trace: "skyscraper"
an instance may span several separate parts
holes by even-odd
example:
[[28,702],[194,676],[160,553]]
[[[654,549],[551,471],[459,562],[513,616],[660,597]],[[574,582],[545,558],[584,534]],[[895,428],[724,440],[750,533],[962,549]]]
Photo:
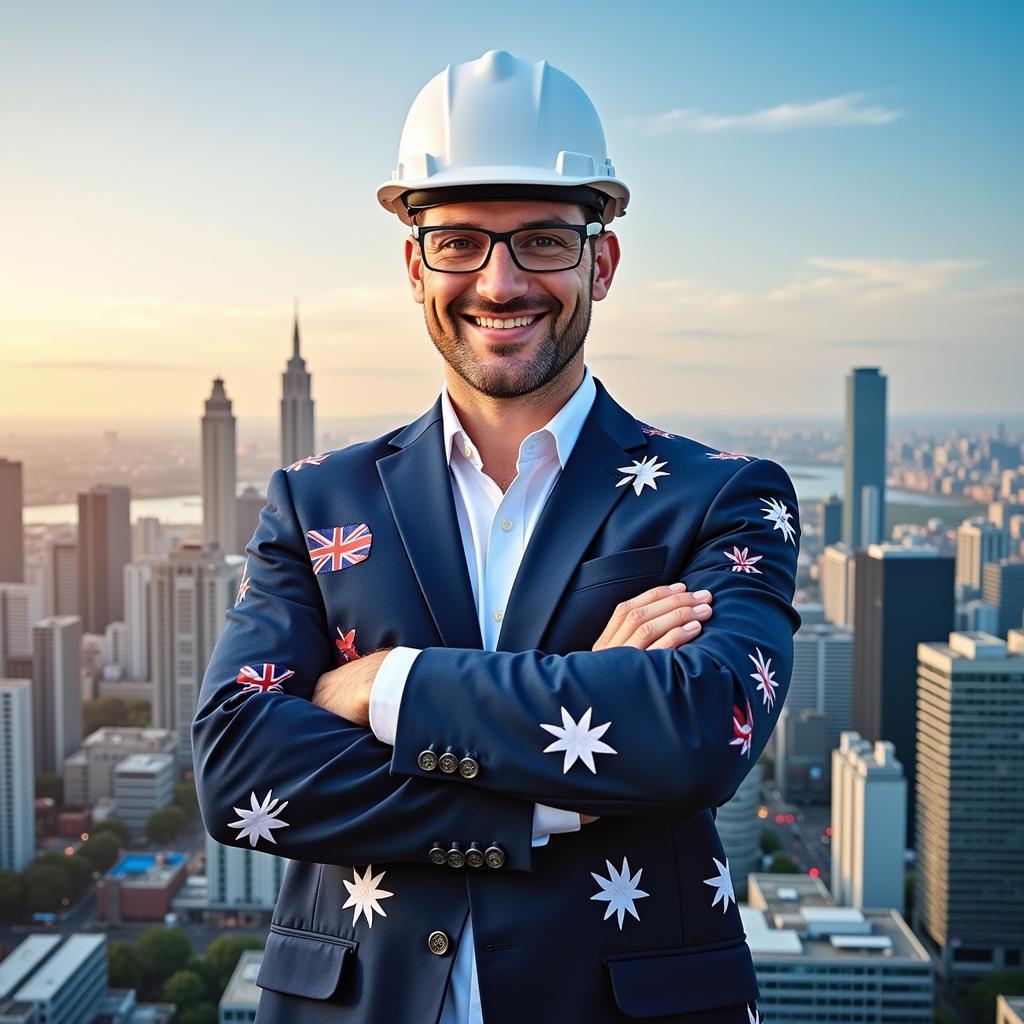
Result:
[[1006,641],[985,633],[950,633],[947,642],[920,643],[917,650],[919,665],[917,712],[918,788],[916,841],[917,869],[914,921],[916,929],[936,947],[941,971],[948,978],[974,974],[985,970],[1019,966],[1024,950],[1024,760],[1021,756],[1021,738],[1024,734],[1024,629],[1011,629]]
[[125,585],[125,621],[128,645],[126,670],[129,679],[139,681],[150,680],[150,618],[151,586],[153,566],[160,561],[154,557],[144,557],[128,564],[124,569]]
[[1009,629],[1020,624],[1024,613],[1024,560],[1017,558],[1005,558],[993,563],[988,563],[983,566],[982,579],[982,597],[985,603],[997,608],[997,620],[996,635],[1005,638]]
[[87,492],[78,494],[78,598],[84,633],[102,634],[110,622],[123,620],[123,568],[131,559],[130,494],[128,487],[99,485]]
[[819,515],[821,528],[821,544],[823,548],[841,541],[842,537],[842,515],[843,501],[838,495],[834,494],[818,502]]
[[234,553],[236,549],[237,516],[236,499],[236,423],[231,403],[224,390],[224,381],[219,377],[214,380],[211,396],[206,401],[201,427],[202,439],[202,471],[203,537],[205,541],[219,543],[225,553]]
[[24,581],[23,500],[22,464],[0,457],[0,551],[0,582],[20,583]]
[[786,706],[794,714],[805,708],[820,711],[825,715],[826,744],[829,750],[838,745],[841,733],[851,728],[854,636],[852,631],[838,628],[830,624],[807,624],[806,620],[794,637],[794,658],[790,687],[786,699]]
[[36,771],[58,774],[62,772],[64,759],[82,747],[83,731],[81,666],[82,620],[76,616],[51,616],[35,624],[33,631],[33,647],[32,700],[34,720],[34,747]]
[[223,627],[227,610],[235,601],[244,562],[241,555],[225,555],[221,549],[190,541],[152,566],[150,613],[150,642],[153,683],[153,726],[173,731],[178,739],[178,762],[181,767],[192,768],[191,723],[195,713],[200,686],[215,643]]
[[[845,435],[843,517],[843,541],[850,548],[857,549],[885,540],[885,490],[886,466],[886,399],[887,379],[877,367],[853,369],[846,379]],[[873,513],[865,524],[863,513],[866,499]],[[865,500],[864,488],[875,488]]]
[[47,571],[46,578],[47,588],[44,600],[47,614],[58,615],[78,615],[80,606],[79,593],[79,570],[78,545],[75,540],[66,538],[51,540],[47,546]]
[[825,618],[837,627],[854,628],[855,561],[853,549],[840,542],[825,548],[820,559],[821,591],[825,612]]
[[19,678],[31,676],[32,658],[32,626],[43,617],[43,603],[40,587],[26,583],[0,583],[0,678]]
[[915,775],[917,644],[944,638],[955,627],[954,558],[941,556],[935,548],[906,548],[891,544],[874,544],[856,553],[854,664],[854,705],[853,728],[867,741],[889,740],[895,745],[895,752],[906,773],[908,790],[907,843],[912,844],[914,825],[913,812]]
[[35,843],[34,803],[35,797],[31,680],[26,679],[0,679],[0,870],[21,871],[33,860]]
[[281,424],[281,453],[282,465],[287,466],[302,458],[315,453],[314,426],[314,403],[311,397],[311,375],[307,372],[305,361],[300,354],[300,338],[296,309],[293,332],[293,353],[282,376],[282,396],[280,404]]
[[982,573],[984,564],[1006,558],[1010,555],[1011,539],[1008,530],[977,516],[965,520],[957,530],[956,569],[956,582],[980,590],[982,583]]

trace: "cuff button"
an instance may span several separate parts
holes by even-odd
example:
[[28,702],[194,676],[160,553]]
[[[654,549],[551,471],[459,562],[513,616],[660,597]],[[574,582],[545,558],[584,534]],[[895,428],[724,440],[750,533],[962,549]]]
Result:
[[453,841],[451,849],[448,851],[446,859],[449,866],[456,868],[460,868],[464,866],[466,858],[461,849],[461,844]]
[[479,763],[472,756],[467,755],[460,761],[458,766],[460,775],[464,778],[469,779],[476,777],[479,772]]
[[431,862],[436,865],[443,865],[447,863],[447,854],[445,850],[439,842],[435,841],[429,852],[429,858]]
[[441,771],[447,774],[452,774],[458,769],[458,759],[454,753],[449,748],[445,753],[441,754],[437,761]]
[[470,844],[470,848],[466,851],[465,858],[467,864],[472,868],[479,868],[483,866],[485,862],[484,853],[480,848],[478,843],[474,841]]
[[438,766],[438,758],[433,749],[425,749],[418,754],[417,763],[420,769],[424,771],[434,771]]
[[505,852],[497,845],[495,844],[488,847],[485,853],[485,860],[488,866],[492,868],[500,868],[505,862]]

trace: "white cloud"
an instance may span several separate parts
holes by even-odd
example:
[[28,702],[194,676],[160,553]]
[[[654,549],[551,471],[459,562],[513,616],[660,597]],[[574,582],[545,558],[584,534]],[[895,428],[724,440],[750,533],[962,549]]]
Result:
[[678,132],[696,132],[707,133],[729,131],[781,132],[818,127],[838,127],[854,125],[885,125],[902,117],[904,112],[866,103],[864,93],[857,92],[816,101],[786,103],[744,114],[728,115],[711,114],[695,108],[677,108],[655,115],[627,119],[627,125],[641,128],[651,135],[660,135]]

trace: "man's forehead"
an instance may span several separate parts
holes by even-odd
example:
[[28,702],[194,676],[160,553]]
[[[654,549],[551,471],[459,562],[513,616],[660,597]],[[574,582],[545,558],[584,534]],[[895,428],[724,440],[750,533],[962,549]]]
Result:
[[577,204],[552,201],[518,200],[514,201],[486,201],[450,203],[431,207],[421,212],[418,222],[423,226],[433,226],[447,224],[472,224],[499,230],[537,221],[563,221],[576,224],[585,222],[588,218],[583,207]]

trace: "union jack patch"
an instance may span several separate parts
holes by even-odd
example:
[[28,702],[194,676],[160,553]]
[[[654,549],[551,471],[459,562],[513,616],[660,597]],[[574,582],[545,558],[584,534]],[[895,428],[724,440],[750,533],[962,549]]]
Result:
[[247,691],[265,693],[270,691],[283,692],[282,683],[296,674],[294,671],[271,663],[257,663],[253,665],[246,665],[241,668],[235,681]]
[[366,523],[358,523],[318,529],[307,531],[307,543],[314,573],[318,574],[340,570],[365,560],[370,552],[372,536]]
[[320,466],[334,451],[330,451],[302,458],[294,462],[285,468],[286,473],[290,471],[298,472],[305,466]]

